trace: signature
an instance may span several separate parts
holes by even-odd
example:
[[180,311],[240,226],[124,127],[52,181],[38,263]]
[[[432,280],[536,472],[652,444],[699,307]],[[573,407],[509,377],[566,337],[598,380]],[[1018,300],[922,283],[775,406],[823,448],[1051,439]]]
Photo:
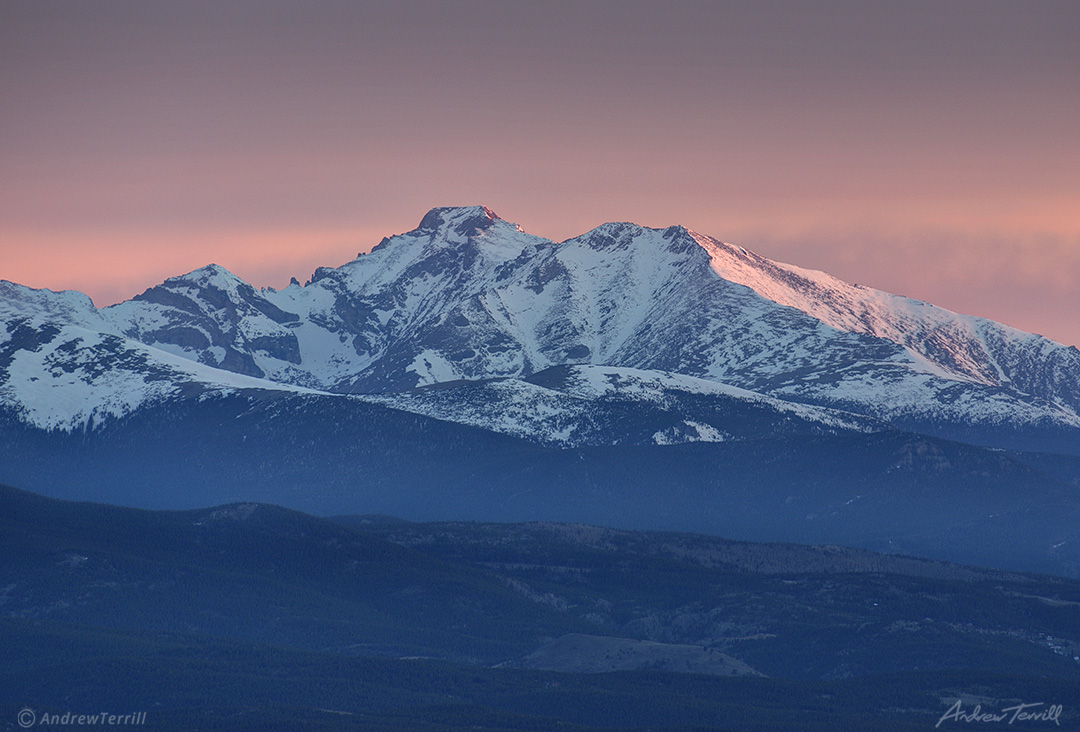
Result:
[[1062,705],[1047,705],[1043,702],[1035,703],[1019,704],[1002,709],[997,712],[983,711],[982,705],[976,705],[972,711],[968,713],[964,712],[962,702],[958,699],[952,706],[938,721],[934,728],[940,727],[942,723],[950,720],[968,723],[975,722],[998,723],[1005,722],[1010,725],[1017,721],[1051,721],[1060,726],[1060,718],[1062,711]]

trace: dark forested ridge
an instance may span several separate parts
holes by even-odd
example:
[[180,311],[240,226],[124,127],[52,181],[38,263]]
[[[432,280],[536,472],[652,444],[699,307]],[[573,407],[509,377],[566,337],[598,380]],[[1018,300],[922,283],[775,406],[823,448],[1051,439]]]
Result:
[[179,512],[156,512],[60,501],[4,487],[0,493],[0,712],[9,726],[23,705],[37,710],[150,709],[154,729],[422,729],[907,730],[933,726],[954,698],[979,699],[987,709],[1011,699],[1064,705],[1061,729],[1075,728],[1080,678],[1080,583],[1068,579],[983,569],[836,547],[734,542],[701,535],[623,531],[569,524],[413,523],[381,517],[322,519],[268,505],[241,504]]
[[1080,577],[1080,507],[1076,500],[1080,462],[1067,456],[1006,452],[897,431],[669,445],[618,445],[552,449],[509,436],[358,401],[315,395],[247,392],[150,408],[84,432],[7,429],[0,414],[0,481],[56,497],[158,509],[180,509],[242,501],[271,503],[319,515],[385,513],[414,520],[553,521],[707,533],[747,540],[837,544],[1009,569]]

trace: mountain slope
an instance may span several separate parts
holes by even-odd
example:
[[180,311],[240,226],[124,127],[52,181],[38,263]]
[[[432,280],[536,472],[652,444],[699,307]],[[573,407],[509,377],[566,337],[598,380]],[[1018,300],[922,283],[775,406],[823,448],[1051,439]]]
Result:
[[288,326],[297,324],[298,316],[278,309],[247,284],[217,265],[210,265],[184,276],[172,278],[128,301],[103,311],[103,315],[127,336],[156,347],[222,369],[261,378],[267,374],[256,364],[256,356],[264,354],[271,359],[289,364],[300,362],[299,344]]
[[451,382],[390,394],[362,395],[363,400],[410,412],[522,437],[543,446],[566,447],[636,444],[671,444],[773,438],[792,436],[878,432],[889,430],[885,423],[849,413],[786,402],[711,381],[653,371],[588,365],[554,366],[525,378]]
[[117,335],[38,318],[9,319],[0,335],[0,414],[6,413],[32,428],[70,430],[95,426],[110,419],[116,419],[166,401],[197,399],[249,389],[305,393],[309,390],[250,377],[224,370],[209,367]]
[[1063,348],[1053,341],[982,318],[959,315],[927,303],[857,285],[851,285],[826,274],[776,262],[708,237],[692,234],[709,254],[712,268],[721,278],[744,285],[774,302],[800,310],[835,328],[880,337],[902,345],[910,353],[953,378],[963,378],[990,386],[1012,385],[1026,394],[1041,394],[1064,403],[1075,411],[1080,405],[1076,398],[1080,395],[1080,354],[1075,347]]

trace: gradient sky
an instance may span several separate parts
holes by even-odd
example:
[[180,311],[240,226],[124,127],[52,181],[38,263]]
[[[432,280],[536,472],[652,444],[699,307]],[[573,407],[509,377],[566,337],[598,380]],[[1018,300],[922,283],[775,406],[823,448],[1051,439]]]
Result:
[[215,261],[257,285],[278,286],[348,260],[388,235],[408,230],[433,206],[484,204],[533,233],[560,241],[614,219],[661,227],[676,223],[779,259],[1080,345],[1080,3],[1067,1],[804,2],[462,1],[428,2],[0,0],[0,277],[36,287],[80,289],[105,306],[173,276]]

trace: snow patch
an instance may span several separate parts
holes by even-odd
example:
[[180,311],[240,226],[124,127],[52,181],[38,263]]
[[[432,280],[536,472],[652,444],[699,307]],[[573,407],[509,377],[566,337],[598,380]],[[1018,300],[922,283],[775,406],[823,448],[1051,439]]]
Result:
[[457,371],[453,363],[436,351],[427,349],[416,356],[406,371],[414,373],[419,377],[418,385],[426,385],[457,380],[462,378],[461,374]]

